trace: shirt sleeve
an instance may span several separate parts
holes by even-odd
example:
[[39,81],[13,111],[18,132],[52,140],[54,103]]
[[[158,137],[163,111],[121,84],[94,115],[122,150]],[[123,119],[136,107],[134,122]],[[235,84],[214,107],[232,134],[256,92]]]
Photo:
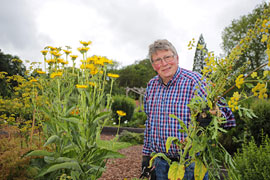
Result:
[[226,123],[224,124],[224,128],[232,127],[236,126],[236,123],[235,118],[231,110],[227,105],[225,102],[223,102],[222,102],[223,100],[224,101],[225,101],[223,97],[222,99],[222,101],[221,101],[220,99],[218,103],[219,109],[220,109],[222,114],[225,119],[226,117]]
[[147,116],[147,119],[145,125],[144,138],[144,142],[143,149],[142,151],[143,155],[150,156],[150,155],[152,152],[151,148],[150,131],[149,113],[149,109],[147,103],[148,105],[148,92],[146,88],[146,92],[144,98],[144,110]]

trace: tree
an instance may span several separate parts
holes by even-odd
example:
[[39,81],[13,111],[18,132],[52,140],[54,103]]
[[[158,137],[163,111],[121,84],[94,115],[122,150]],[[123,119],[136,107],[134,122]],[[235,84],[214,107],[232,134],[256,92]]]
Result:
[[[222,47],[225,52],[227,56],[231,51],[237,44],[241,43],[240,40],[241,39],[245,37],[249,34],[248,30],[255,27],[255,24],[258,17],[260,17],[265,9],[269,8],[269,5],[267,3],[263,3],[259,5],[250,13],[250,14],[242,16],[238,19],[233,20],[231,24],[227,27],[224,30],[222,34]],[[263,32],[259,33],[261,34],[257,34],[257,37],[253,40],[252,41],[249,48],[240,56],[236,66],[235,69],[238,69],[238,67],[250,61],[250,64],[246,71],[250,71],[255,69],[267,61],[266,54],[264,53],[267,48],[265,43],[261,43],[262,35]]]
[[200,73],[202,72],[203,68],[205,65],[206,64],[205,61],[204,61],[207,56],[207,53],[208,51],[206,47],[206,43],[205,42],[202,33],[200,36],[197,44],[194,58],[193,71]]
[[[26,69],[25,65],[22,62],[17,56],[13,56],[9,54],[5,54],[0,50],[0,72],[5,72],[7,73],[6,76],[10,76],[17,75],[24,76]],[[9,88],[5,80],[4,79],[0,79],[1,88],[0,91],[0,96],[4,97],[7,96],[11,96],[12,94],[12,93],[11,89],[13,89],[13,88]],[[11,82],[12,87],[17,86],[17,82],[15,81]]]
[[144,59],[146,60],[137,61],[133,64],[126,67],[120,70],[119,73],[120,76],[118,80],[119,80],[119,85],[123,87],[146,87],[147,84],[149,80],[155,76],[156,74],[152,67],[151,62],[148,60],[150,59]]

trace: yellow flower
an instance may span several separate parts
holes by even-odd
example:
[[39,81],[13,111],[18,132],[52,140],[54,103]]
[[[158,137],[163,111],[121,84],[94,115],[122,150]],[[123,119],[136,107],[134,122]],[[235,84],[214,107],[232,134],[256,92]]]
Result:
[[37,73],[40,74],[45,74],[47,72],[37,70]]
[[92,69],[91,68],[90,74],[92,75],[96,75],[98,73],[98,69],[96,68]]
[[263,98],[267,98],[268,97],[267,93],[267,89],[265,84],[258,83],[253,89],[252,87],[252,91],[254,94],[254,96],[258,96],[258,98],[263,99]]
[[4,79],[6,77],[4,76],[8,74],[8,73],[3,71],[1,72],[0,73],[0,79]]
[[95,87],[96,87],[96,83],[94,82],[89,82],[89,85]]
[[93,42],[89,41],[87,42],[83,41],[80,41],[80,43],[86,47],[87,46],[91,44]]
[[118,110],[116,111],[119,116],[126,116],[126,113],[125,112],[121,110]]
[[70,55],[70,56],[74,62],[74,59],[75,61],[78,56],[76,55]]
[[49,64],[51,64],[57,62],[53,59],[49,59],[44,62],[47,62]]
[[117,74],[108,73],[107,76],[112,78],[116,78],[121,77]]
[[79,47],[78,50],[79,51],[83,54],[84,53],[86,53],[89,49],[89,47]]
[[203,49],[203,45],[199,44],[198,43],[197,47],[200,51],[201,50]]
[[53,72],[50,76],[52,79],[56,77],[58,77],[62,76],[62,72]]
[[37,82],[37,80],[35,79],[31,79],[30,82]]
[[65,60],[61,58],[57,58],[57,63],[63,63],[64,61]]
[[57,58],[59,58],[61,55],[59,52],[55,51],[51,51],[50,53]]
[[239,88],[240,89],[242,84],[244,83],[244,79],[243,76],[245,75],[241,74],[240,74],[235,81],[237,88]]
[[90,69],[95,69],[96,68],[94,64],[86,64],[85,68]]
[[67,50],[63,50],[67,56],[68,55],[72,52],[68,50]]
[[48,48],[52,51],[57,50],[57,48],[56,47],[48,46]]
[[238,102],[241,96],[238,92],[234,92],[233,97],[231,97],[228,103],[229,108],[230,107],[232,111],[238,110],[239,108],[238,106]]
[[263,76],[266,77],[269,73],[270,72],[266,70],[263,72]]
[[257,77],[257,72],[253,72],[251,75],[252,79],[253,78]]
[[263,34],[262,37],[261,42],[263,42],[267,41],[268,36],[265,34]]
[[81,85],[77,84],[76,87],[77,88],[84,88],[84,89],[88,87],[87,85]]
[[45,57],[47,55],[48,51],[49,50],[42,50],[41,52]]

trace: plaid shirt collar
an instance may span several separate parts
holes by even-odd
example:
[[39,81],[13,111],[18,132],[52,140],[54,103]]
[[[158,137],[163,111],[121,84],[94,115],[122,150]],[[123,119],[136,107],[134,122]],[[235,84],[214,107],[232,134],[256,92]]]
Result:
[[176,80],[177,79],[180,77],[182,69],[179,67],[178,68],[172,79],[167,83],[167,85],[163,83],[163,82],[162,78],[158,75],[158,79],[159,83],[165,86],[169,86],[173,84]]

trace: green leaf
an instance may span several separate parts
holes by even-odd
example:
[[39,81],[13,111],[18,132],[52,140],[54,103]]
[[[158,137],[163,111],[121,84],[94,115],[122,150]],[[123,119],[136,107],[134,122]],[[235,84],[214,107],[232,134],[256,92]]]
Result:
[[196,158],[195,163],[194,174],[195,180],[203,180],[204,177],[206,172],[207,172],[207,168],[205,166],[202,161]]
[[126,157],[122,154],[118,152],[110,151],[112,150],[106,150],[108,151],[106,155],[101,158],[106,159],[119,158],[123,158]]
[[56,163],[69,162],[70,162],[75,160],[67,157],[58,157],[55,161]]
[[61,120],[68,121],[68,122],[77,123],[75,124],[79,123],[79,119],[75,117],[71,117],[67,118],[61,117]]
[[255,86],[251,83],[245,83],[246,86],[250,89],[251,89]]
[[171,162],[171,161],[165,154],[161,153],[152,153],[151,155],[152,157],[149,163],[149,168],[152,167],[153,161],[156,159],[154,158],[161,157],[168,162],[169,165]]
[[177,163],[179,162],[174,161],[171,165],[169,169],[168,175],[168,179],[173,180],[180,180],[178,179],[182,180],[184,176],[185,172],[185,166],[182,164]]
[[25,155],[25,157],[32,156],[53,156],[54,153],[53,152],[49,152],[44,150],[36,150],[32,151]]
[[109,116],[110,112],[100,112],[102,113],[97,114],[94,119],[96,119],[93,121],[98,121],[104,119]]
[[43,146],[44,147],[50,144],[54,143],[60,139],[59,136],[55,135],[51,135],[53,136],[49,137],[47,141]]
[[188,130],[187,127],[183,121],[173,114],[170,114],[169,117],[176,119],[179,121],[181,127],[183,128],[184,132],[186,132],[187,134]]
[[39,174],[38,177],[41,177],[51,172],[61,169],[70,169],[78,171],[82,171],[82,170],[78,162],[66,162],[58,164],[57,164],[50,166],[50,167]]
[[180,142],[178,138],[176,137],[168,137],[166,141],[166,152],[168,153],[169,150],[172,143],[176,141],[176,142]]
[[213,106],[211,100],[207,98],[207,103],[209,108],[212,109]]

